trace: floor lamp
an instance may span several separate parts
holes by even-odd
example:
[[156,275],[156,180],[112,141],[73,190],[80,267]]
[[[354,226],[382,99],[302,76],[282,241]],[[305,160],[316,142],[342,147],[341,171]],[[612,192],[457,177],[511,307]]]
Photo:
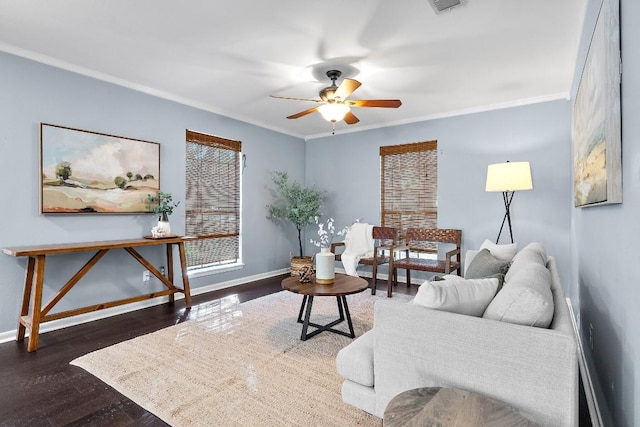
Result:
[[505,212],[496,242],[497,245],[506,220],[509,228],[510,239],[512,244],[514,242],[513,238],[510,211],[511,204],[515,191],[529,190],[533,189],[529,162],[508,162],[489,165],[487,170],[486,191],[497,191],[502,192],[505,208]]

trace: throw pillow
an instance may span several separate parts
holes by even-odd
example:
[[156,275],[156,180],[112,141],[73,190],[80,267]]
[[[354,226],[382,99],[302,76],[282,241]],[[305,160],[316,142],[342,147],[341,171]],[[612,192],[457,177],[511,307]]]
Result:
[[505,275],[501,273],[485,277],[489,279],[493,278],[498,279],[498,286],[496,291],[496,295],[501,290],[504,284],[505,280]]
[[419,288],[413,302],[414,304],[433,309],[474,316],[478,317],[482,315],[495,294],[498,286],[498,278],[466,280],[455,275],[456,279],[446,279],[441,281],[433,282],[426,281]]
[[480,249],[488,249],[492,255],[501,260],[506,261],[511,261],[517,253],[517,243],[507,244],[496,244],[486,238],[480,247]]
[[552,322],[554,310],[553,295],[550,288],[551,274],[547,268],[538,264],[530,264],[520,270],[518,274],[510,279],[490,303],[483,314],[483,318],[529,326],[547,328]]
[[484,278],[498,274],[505,274],[509,267],[509,261],[500,260],[491,254],[488,249],[483,249],[479,252],[478,252],[467,267],[465,273],[465,278],[472,279]]
[[547,259],[547,255],[543,246],[539,243],[534,242],[527,245],[515,256],[505,277],[506,282],[509,283],[512,278],[519,273],[520,270],[532,264],[537,264],[546,267]]
[[[491,275],[486,277],[481,277],[484,279],[491,279],[493,278],[498,279],[498,287],[496,291],[496,294],[500,291],[504,283],[504,279],[505,275],[500,273],[500,274]],[[438,276],[437,280],[468,280],[466,279],[456,275],[452,275],[448,274],[443,276]],[[434,278],[432,278],[431,281],[434,281]]]
[[464,263],[465,269],[470,265],[473,260],[474,257],[478,254],[479,250],[467,250],[465,253]]

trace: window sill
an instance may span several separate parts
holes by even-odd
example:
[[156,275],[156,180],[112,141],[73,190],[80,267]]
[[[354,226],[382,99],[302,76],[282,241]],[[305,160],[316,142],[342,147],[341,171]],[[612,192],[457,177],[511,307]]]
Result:
[[211,267],[188,271],[188,276],[190,279],[228,272],[242,269],[244,267],[244,263],[236,263],[222,266]]

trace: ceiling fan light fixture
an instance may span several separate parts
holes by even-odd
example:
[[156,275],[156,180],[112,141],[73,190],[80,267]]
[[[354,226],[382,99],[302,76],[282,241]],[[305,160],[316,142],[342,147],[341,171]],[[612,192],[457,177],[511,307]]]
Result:
[[350,107],[343,103],[328,103],[320,106],[318,110],[321,114],[325,120],[335,123],[335,122],[343,120],[346,114],[350,111]]
[[297,98],[274,95],[269,96],[276,98],[315,102],[319,104],[317,107],[310,108],[287,117],[287,119],[296,119],[315,112],[320,112],[324,119],[334,124],[334,132],[336,122],[344,120],[347,125],[352,125],[361,121],[351,111],[351,107],[367,107],[390,108],[398,108],[403,104],[399,99],[348,100],[348,97],[362,84],[356,80],[346,78],[338,85],[336,85],[337,78],[341,76],[341,72],[337,70],[329,70],[326,74],[332,82],[331,86],[322,89],[319,93],[319,99]]

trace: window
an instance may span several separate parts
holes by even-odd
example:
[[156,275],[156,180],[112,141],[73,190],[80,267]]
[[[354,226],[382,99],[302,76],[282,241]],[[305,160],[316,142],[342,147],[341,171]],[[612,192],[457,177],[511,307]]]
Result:
[[230,265],[240,263],[240,168],[241,142],[187,130],[186,135],[186,223],[185,227],[186,235],[197,236],[197,240],[185,242],[187,266],[192,270]]
[[[407,228],[437,228],[437,140],[415,143],[380,147],[381,165],[381,226],[396,227],[400,233],[400,238],[403,240]],[[436,248],[424,248],[428,253]]]

